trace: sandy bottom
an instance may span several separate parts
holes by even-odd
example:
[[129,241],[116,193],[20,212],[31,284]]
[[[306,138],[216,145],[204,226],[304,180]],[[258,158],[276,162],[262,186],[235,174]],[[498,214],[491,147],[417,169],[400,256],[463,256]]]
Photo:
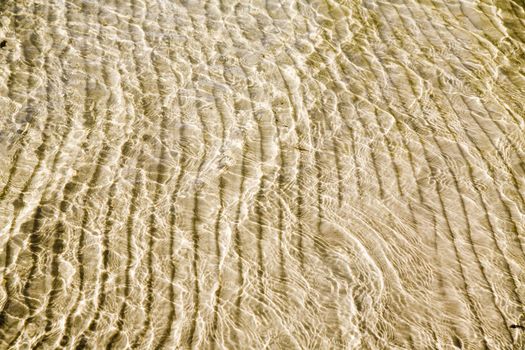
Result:
[[525,3],[520,0],[266,0],[0,0],[0,349],[525,349]]

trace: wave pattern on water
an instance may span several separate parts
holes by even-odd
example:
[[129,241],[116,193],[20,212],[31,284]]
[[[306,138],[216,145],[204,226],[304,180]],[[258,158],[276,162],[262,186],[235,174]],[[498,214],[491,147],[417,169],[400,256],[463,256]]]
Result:
[[525,11],[519,1],[481,0],[355,0],[248,0],[4,0],[0,8],[0,349],[455,349],[522,349],[525,345],[525,31]]

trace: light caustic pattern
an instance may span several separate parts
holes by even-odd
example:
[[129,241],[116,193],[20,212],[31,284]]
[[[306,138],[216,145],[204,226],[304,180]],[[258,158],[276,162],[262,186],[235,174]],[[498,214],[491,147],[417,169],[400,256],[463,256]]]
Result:
[[247,1],[229,0],[5,0],[0,3],[0,248],[0,349],[523,349],[525,285],[525,69],[525,4],[520,0],[394,0]]

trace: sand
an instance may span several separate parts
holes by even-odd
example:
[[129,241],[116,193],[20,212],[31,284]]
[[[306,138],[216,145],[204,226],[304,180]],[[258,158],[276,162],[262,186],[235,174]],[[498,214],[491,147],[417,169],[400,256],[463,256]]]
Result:
[[522,0],[374,0],[270,1],[190,0],[2,0],[0,12],[0,349],[524,349],[525,345],[525,6]]

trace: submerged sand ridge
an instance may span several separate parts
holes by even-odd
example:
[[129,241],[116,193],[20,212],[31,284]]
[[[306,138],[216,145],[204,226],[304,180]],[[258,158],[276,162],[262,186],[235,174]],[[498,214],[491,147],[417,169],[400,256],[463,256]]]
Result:
[[0,349],[520,349],[524,348],[525,248],[524,9],[518,2],[482,0],[456,1],[226,1],[117,0],[99,1],[25,0],[0,2],[0,273]]

